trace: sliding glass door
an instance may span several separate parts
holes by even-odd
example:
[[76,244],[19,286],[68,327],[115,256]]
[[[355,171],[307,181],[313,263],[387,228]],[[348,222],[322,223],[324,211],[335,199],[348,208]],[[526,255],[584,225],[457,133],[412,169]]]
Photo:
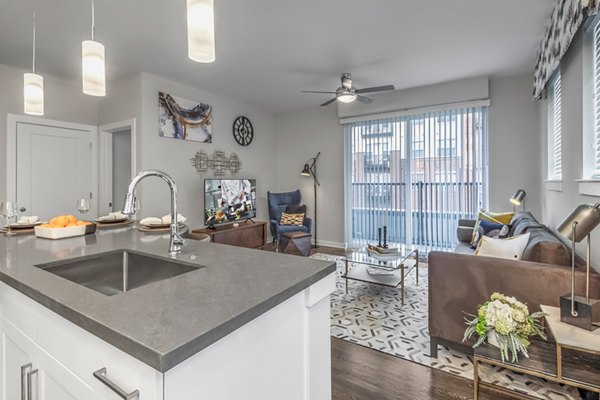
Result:
[[487,108],[477,107],[351,123],[344,126],[346,149],[346,215],[350,225],[346,229],[347,242],[354,246],[377,242],[379,229],[386,225],[389,243],[421,245],[427,249],[438,249],[451,248],[456,242],[456,229],[459,219],[474,217],[479,209],[487,206]]

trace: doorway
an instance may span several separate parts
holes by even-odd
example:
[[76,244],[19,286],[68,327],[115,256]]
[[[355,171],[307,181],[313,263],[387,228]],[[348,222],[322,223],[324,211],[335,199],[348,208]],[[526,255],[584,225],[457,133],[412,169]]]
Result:
[[121,211],[128,186],[131,180],[135,176],[136,170],[135,131],[135,119],[128,120],[99,126],[99,156],[100,172],[99,211],[101,215],[105,215],[111,212]]

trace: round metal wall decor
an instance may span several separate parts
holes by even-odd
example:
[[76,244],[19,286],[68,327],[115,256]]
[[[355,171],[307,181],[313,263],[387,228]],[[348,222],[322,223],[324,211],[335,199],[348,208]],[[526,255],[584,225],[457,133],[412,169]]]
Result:
[[252,142],[254,133],[253,132],[253,127],[250,121],[247,117],[241,116],[235,119],[233,125],[233,133],[234,137],[238,144],[244,146],[248,146]]

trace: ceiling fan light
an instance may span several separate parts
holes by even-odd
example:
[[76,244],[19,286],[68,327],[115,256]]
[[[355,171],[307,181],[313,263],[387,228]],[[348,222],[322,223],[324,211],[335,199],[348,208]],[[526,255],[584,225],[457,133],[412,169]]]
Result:
[[105,48],[101,43],[91,40],[86,40],[82,42],[82,69],[83,93],[94,96],[106,96],[105,64]]
[[343,103],[351,103],[356,100],[357,96],[357,94],[355,93],[344,93],[339,95],[338,94],[337,100]]
[[191,60],[202,63],[210,63],[215,61],[215,45],[214,22],[214,7],[213,0],[187,0],[187,18],[188,40],[188,55]]
[[44,114],[44,88],[43,77],[40,75],[32,73],[24,73],[24,112],[27,114],[40,116]]

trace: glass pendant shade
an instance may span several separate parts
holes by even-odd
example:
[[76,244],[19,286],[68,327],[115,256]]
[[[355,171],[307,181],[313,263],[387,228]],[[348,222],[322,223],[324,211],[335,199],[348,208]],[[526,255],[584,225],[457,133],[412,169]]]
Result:
[[215,45],[214,22],[214,9],[213,0],[187,0],[187,17],[188,39],[188,57],[194,61],[204,63],[210,63],[215,61]]
[[92,40],[86,40],[82,42],[82,67],[83,93],[94,96],[106,96],[105,64],[105,49],[102,44]]
[[356,94],[352,93],[345,93],[347,94],[342,94],[337,97],[337,100],[343,103],[350,103],[356,100],[357,96]]
[[43,77],[40,75],[32,73],[24,73],[24,113],[32,115],[44,115],[44,88]]

